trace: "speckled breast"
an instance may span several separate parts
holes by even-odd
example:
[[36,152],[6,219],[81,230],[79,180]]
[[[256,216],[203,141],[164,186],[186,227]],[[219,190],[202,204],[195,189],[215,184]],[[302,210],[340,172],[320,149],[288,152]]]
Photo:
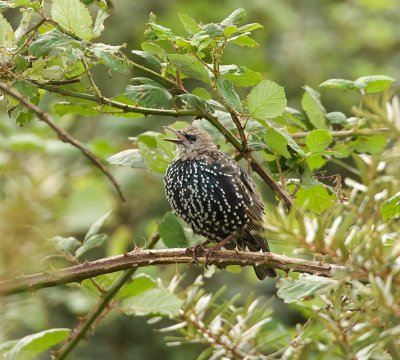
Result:
[[211,240],[217,241],[222,240],[234,232],[246,226],[249,220],[245,210],[247,206],[243,198],[239,181],[239,176],[232,171],[226,172],[224,164],[214,163],[209,163],[199,160],[175,160],[168,167],[164,180],[166,196],[171,206],[177,214],[192,228],[195,233],[200,234]]

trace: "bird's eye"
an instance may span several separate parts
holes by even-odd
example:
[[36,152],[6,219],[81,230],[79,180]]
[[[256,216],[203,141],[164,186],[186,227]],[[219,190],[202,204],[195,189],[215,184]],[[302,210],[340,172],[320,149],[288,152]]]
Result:
[[188,141],[193,142],[197,140],[197,136],[196,135],[186,134],[186,137]]

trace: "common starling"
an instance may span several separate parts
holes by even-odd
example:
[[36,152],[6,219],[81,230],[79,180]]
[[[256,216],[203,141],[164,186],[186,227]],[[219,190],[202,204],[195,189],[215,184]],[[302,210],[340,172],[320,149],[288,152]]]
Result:
[[[164,180],[166,196],[172,208],[192,229],[194,233],[202,235],[211,241],[229,248],[239,247],[244,250],[270,252],[268,244],[264,236],[263,219],[263,203],[254,183],[249,175],[233,160],[220,151],[214,143],[208,133],[192,125],[191,125],[180,131],[165,127],[178,137],[166,140],[177,144],[177,155],[168,167]],[[259,280],[263,280],[267,276],[276,278],[277,274],[274,269],[266,266],[255,266],[254,270]]]

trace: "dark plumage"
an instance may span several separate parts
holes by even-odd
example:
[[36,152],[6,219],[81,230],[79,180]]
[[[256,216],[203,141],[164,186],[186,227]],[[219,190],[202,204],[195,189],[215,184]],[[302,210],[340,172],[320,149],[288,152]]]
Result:
[[[172,208],[195,232],[214,242],[220,242],[229,237],[233,240],[224,246],[230,249],[237,245],[244,250],[270,252],[269,246],[264,236],[263,219],[263,203],[254,183],[249,175],[233,160],[218,150],[208,133],[193,126],[189,126],[180,131],[169,128],[178,138],[172,139],[165,139],[177,144],[178,149],[176,158],[172,161],[167,170],[164,181],[166,196]],[[258,279],[263,280],[266,276],[277,277],[276,270],[265,266],[255,266],[254,269]]]

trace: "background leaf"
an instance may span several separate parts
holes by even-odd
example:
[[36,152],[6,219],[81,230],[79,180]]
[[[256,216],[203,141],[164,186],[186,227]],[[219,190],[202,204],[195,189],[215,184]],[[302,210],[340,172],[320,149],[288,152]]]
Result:
[[295,201],[298,205],[304,209],[310,210],[316,213],[321,213],[334,205],[336,198],[333,194],[329,194],[328,190],[322,185],[303,185],[297,192]]
[[372,76],[366,76],[358,78],[354,82],[355,86],[363,92],[368,94],[372,94],[384,91],[392,85],[395,81],[395,79],[391,77],[382,75],[376,75]]
[[339,282],[335,280],[328,278],[314,275],[304,274],[300,275],[298,279],[294,279],[289,277],[280,279],[277,286],[278,290],[277,295],[284,300],[285,303],[293,303],[318,294],[329,291],[333,288],[339,285]]
[[159,230],[160,236],[163,242],[168,248],[181,247],[188,247],[189,243],[186,237],[182,224],[175,214],[169,212],[165,214],[165,215],[159,225]]
[[139,149],[128,149],[130,150],[125,150],[114,155],[108,158],[107,160],[110,164],[122,166],[126,166],[134,168],[146,168],[146,165],[143,159],[140,154]]
[[303,95],[301,104],[303,109],[307,115],[310,121],[315,128],[323,129],[327,128],[325,116],[325,110],[321,103],[319,97],[321,96],[316,91],[309,87],[305,85],[305,92]]
[[172,317],[177,315],[183,303],[183,301],[176,295],[163,288],[153,288],[123,301],[122,306],[123,311],[128,315],[144,316],[151,314]]
[[70,333],[70,329],[60,328],[58,329],[51,329],[47,330],[34,334],[29,335],[24,337],[18,341],[6,355],[7,360],[22,360],[35,359],[36,355],[50,348],[58,343],[62,340],[66,338]]
[[306,137],[306,144],[308,148],[311,152],[321,152],[327,148],[328,146],[332,141],[332,136],[330,132],[326,130],[318,129],[310,132]]

